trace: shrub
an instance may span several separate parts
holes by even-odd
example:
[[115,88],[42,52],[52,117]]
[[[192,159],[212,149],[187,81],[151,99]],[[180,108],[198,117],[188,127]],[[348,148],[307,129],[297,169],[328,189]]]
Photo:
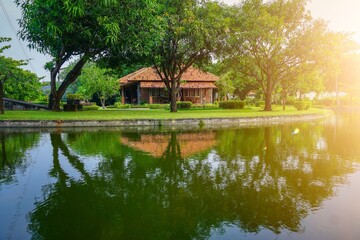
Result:
[[106,108],[110,109],[114,109],[118,107],[114,105],[108,105],[110,106],[106,106]]
[[82,107],[82,110],[86,111],[93,110],[98,110],[99,108],[100,107],[96,105],[86,106],[86,105]]
[[73,93],[68,93],[66,96],[67,100],[83,100],[83,96],[82,95],[78,93],[75,93],[71,94]]
[[116,108],[119,109],[126,109],[131,107],[131,105],[129,104],[115,103]]
[[256,107],[264,107],[265,105],[265,101],[257,101],[255,104]]
[[142,105],[131,105],[130,108],[146,108],[146,106]]
[[202,109],[200,110],[207,109],[205,110],[214,109],[219,109],[219,105],[213,104],[205,104],[201,105],[193,105],[192,104],[191,109],[198,109],[196,110]]
[[32,101],[33,104],[46,105],[49,103],[46,101]]
[[151,109],[165,109],[168,104],[146,104],[143,106]]
[[219,102],[219,107],[223,109],[240,109],[244,108],[245,104],[245,102],[243,101],[233,100],[229,100],[231,101],[223,101]]
[[292,96],[288,96],[286,100],[286,105],[294,105],[294,104],[297,100],[296,101],[296,97]]
[[180,101],[175,104],[177,104],[177,108],[180,109],[190,109],[192,105],[192,102],[188,101]]
[[254,98],[250,98],[248,96],[245,100],[245,104],[248,105],[255,105],[256,104],[256,100]]
[[294,104],[293,104],[296,109],[300,111],[301,110],[306,110],[310,108],[311,106],[311,101],[295,101]]

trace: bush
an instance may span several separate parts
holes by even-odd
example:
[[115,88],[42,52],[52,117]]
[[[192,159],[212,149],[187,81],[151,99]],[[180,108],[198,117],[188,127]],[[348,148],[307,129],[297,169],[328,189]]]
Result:
[[131,105],[130,108],[148,108],[144,105]]
[[116,108],[119,109],[126,109],[131,107],[131,105],[129,104],[115,103]]
[[254,98],[250,98],[248,96],[245,100],[245,104],[248,105],[255,105],[256,104],[256,100]]
[[168,104],[146,104],[143,106],[151,109],[165,109]]
[[294,104],[293,104],[296,109],[300,111],[301,110],[306,110],[310,108],[311,106],[311,101],[295,101]]
[[233,100],[229,100],[231,101],[223,101],[219,102],[219,107],[223,109],[240,109],[244,108],[245,104],[245,102],[243,101]]
[[190,109],[192,105],[192,102],[188,101],[180,101],[175,104],[177,104],[177,108],[180,109]]
[[265,105],[265,101],[257,101],[255,104],[256,107],[264,107]]
[[114,105],[108,105],[110,106],[106,106],[106,108],[110,109],[114,109],[118,107]]
[[201,105],[193,105],[192,104],[191,109],[202,109],[200,110],[207,109],[205,110],[214,109],[219,109],[219,105],[213,104],[205,104]]
[[82,108],[82,110],[86,111],[93,110],[98,110],[99,108],[99,106],[95,105],[87,106],[89,105],[84,105]]
[[293,104],[297,101],[296,97],[292,96],[288,96],[286,100],[286,105],[295,105]]
[[32,101],[33,104],[46,105],[48,105],[48,102],[46,101]]

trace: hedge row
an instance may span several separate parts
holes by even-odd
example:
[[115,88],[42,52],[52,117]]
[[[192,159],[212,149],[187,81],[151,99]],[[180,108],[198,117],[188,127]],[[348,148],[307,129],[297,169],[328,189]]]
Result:
[[180,109],[190,109],[192,105],[192,102],[188,101],[179,101],[175,104],[177,104],[177,108]]
[[231,101],[223,101],[219,102],[219,107],[223,109],[240,109],[244,108],[245,104],[245,102],[243,101],[233,100],[229,100]]

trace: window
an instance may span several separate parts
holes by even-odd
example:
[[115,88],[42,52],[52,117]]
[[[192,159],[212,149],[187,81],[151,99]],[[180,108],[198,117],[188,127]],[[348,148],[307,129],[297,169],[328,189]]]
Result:
[[183,92],[184,96],[187,97],[196,97],[200,96],[200,89],[184,89]]

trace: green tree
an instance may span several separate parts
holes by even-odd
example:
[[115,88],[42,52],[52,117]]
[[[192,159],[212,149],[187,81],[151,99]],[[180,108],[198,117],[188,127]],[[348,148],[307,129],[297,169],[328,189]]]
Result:
[[[46,68],[50,70],[51,88],[51,92],[49,98],[49,108],[58,111],[60,110],[60,100],[63,95],[70,84],[74,82],[81,73],[82,68],[88,60],[101,57],[112,54],[110,50],[116,49],[119,52],[123,53],[136,48],[140,42],[146,39],[146,34],[150,33],[152,24],[150,20],[156,3],[144,0],[123,0],[119,1],[111,0],[101,0],[97,1],[89,0],[70,1],[56,0],[26,0],[24,1],[16,0],[17,5],[21,7],[22,11],[22,18],[20,21],[20,37],[29,42],[29,47],[37,50],[52,57],[52,61],[47,64]],[[56,85],[56,79],[63,65],[72,59],[76,59],[76,63],[66,76],[58,88]]]
[[94,93],[98,96],[101,102],[102,107],[105,108],[105,101],[109,98],[113,96],[118,93],[120,88],[118,78],[111,75],[107,69],[99,68],[94,63],[90,63],[85,66],[83,70],[82,75],[79,76],[78,81],[79,81],[78,92],[82,94],[86,99],[91,99]]
[[[4,115],[4,108],[3,99],[4,95],[20,100],[28,100],[36,98],[36,97],[40,90],[40,85],[39,78],[35,74],[30,72],[26,70],[21,69],[21,66],[26,65],[27,62],[23,60],[16,60],[12,58],[0,55],[0,113]],[[9,38],[0,37],[0,43],[5,43],[11,40]],[[6,45],[0,48],[0,54],[2,54],[4,50],[10,48],[10,45]],[[5,86],[5,82],[7,83]]]
[[322,62],[323,66],[326,76],[326,83],[328,90],[335,90],[336,94],[337,104],[339,107],[339,101],[340,83],[339,78],[342,72],[342,63],[344,60],[346,55],[350,53],[359,48],[359,45],[351,39],[351,34],[347,33],[335,32],[330,32],[326,34],[324,39],[325,45],[323,49]]
[[158,74],[168,90],[170,102],[170,112],[177,112],[176,102],[177,96],[180,90],[181,79],[184,72],[195,63],[200,64],[210,60],[212,54],[216,54],[222,49],[226,35],[226,24],[227,19],[225,6],[211,1],[201,1],[201,2],[190,0],[179,1],[175,0],[162,0],[161,3],[162,8],[160,12],[161,19],[163,20],[161,28],[160,39],[154,43],[153,52],[149,55]]
[[322,36],[325,30],[325,25],[319,21],[312,20],[311,16],[306,9],[306,0],[277,0],[266,2],[259,0],[247,0],[242,3],[233,19],[231,38],[230,45],[234,47],[230,54],[232,59],[236,60],[238,72],[255,80],[258,86],[262,91],[265,97],[265,111],[271,111],[272,96],[275,89],[281,80],[286,79],[295,80],[289,77],[294,70],[306,62],[313,61],[320,42],[318,39]]
[[341,64],[341,71],[339,77],[338,77],[340,85],[340,88],[348,93],[353,97],[356,97],[360,91],[360,54],[358,53],[354,53],[352,54],[347,54],[345,55]]

